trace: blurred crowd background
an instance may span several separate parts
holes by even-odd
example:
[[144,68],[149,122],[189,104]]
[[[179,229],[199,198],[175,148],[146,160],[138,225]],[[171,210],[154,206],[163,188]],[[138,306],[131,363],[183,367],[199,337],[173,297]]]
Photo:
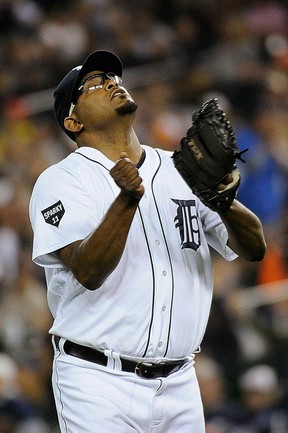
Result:
[[110,49],[120,56],[124,65],[124,84],[139,104],[135,130],[143,144],[173,150],[190,125],[192,112],[201,103],[211,97],[217,97],[228,114],[235,129],[240,149],[250,148],[245,155],[246,163],[239,163],[242,179],[238,198],[262,219],[268,246],[267,255],[262,263],[247,264],[239,260],[229,264],[212,252],[215,275],[215,294],[206,335],[196,361],[206,417],[207,433],[288,433],[288,298],[287,294],[288,262],[288,145],[288,0],[55,0],[0,0],[0,343],[0,433],[59,433],[50,384],[52,352],[48,330],[52,320],[46,304],[46,289],[43,271],[31,262],[32,234],[28,217],[28,203],[33,185],[40,172],[75,149],[75,144],[66,137],[54,121],[52,91],[65,74],[95,49]]

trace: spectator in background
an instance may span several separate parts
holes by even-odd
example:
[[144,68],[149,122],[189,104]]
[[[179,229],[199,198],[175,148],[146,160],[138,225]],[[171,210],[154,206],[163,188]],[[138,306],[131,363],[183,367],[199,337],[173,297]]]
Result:
[[236,433],[236,428],[244,426],[245,414],[241,407],[232,396],[223,369],[212,357],[200,354],[197,359],[196,368],[203,404],[207,432],[216,433]]
[[[283,214],[288,193],[287,184],[287,174],[276,157],[277,141],[279,121],[266,106],[258,107],[257,113],[253,115],[253,122],[238,130],[237,138],[240,148],[249,147],[246,164],[241,168],[242,178],[241,188],[239,190],[239,200],[243,199],[246,206],[250,205],[253,210],[262,220],[266,226],[279,223]],[[267,128],[271,129],[268,132]]]
[[278,379],[275,369],[268,365],[257,365],[246,370],[240,378],[239,384],[242,398],[242,402],[246,411],[246,427],[248,431],[259,433],[283,433],[288,431],[288,407],[283,402],[284,392]]
[[48,427],[41,417],[39,417],[36,408],[20,393],[18,378],[19,370],[17,365],[13,359],[8,355],[4,353],[0,353],[0,433],[49,433]]

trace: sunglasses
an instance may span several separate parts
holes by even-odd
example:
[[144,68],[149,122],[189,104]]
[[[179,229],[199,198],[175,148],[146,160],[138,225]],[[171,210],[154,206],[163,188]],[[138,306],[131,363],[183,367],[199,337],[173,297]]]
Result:
[[109,80],[118,85],[122,85],[122,78],[113,73],[110,72],[106,73],[100,73],[94,74],[88,77],[84,80],[82,82],[79,87],[77,91],[78,93],[78,97],[84,93],[91,93],[102,88],[103,88],[105,81]]
[[[100,89],[103,88],[105,81],[109,80],[113,82],[114,84],[121,85],[122,83],[122,78],[115,74],[111,72],[107,72],[109,73],[101,73],[93,74],[82,81],[78,89],[77,90],[77,100],[82,94],[87,93],[91,93]],[[75,103],[71,103],[69,112],[69,116],[71,115],[74,109],[76,102]]]

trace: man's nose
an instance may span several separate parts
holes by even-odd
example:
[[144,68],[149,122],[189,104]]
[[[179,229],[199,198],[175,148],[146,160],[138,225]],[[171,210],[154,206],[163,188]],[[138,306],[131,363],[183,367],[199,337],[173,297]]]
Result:
[[114,81],[110,79],[108,79],[105,84],[105,88],[108,90],[118,85],[117,84],[115,81]]

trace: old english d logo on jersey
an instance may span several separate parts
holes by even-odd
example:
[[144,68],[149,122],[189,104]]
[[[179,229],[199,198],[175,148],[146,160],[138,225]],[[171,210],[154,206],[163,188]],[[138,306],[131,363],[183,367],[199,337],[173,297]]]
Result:
[[175,227],[179,229],[180,238],[181,242],[181,249],[188,248],[192,249],[196,251],[201,244],[198,222],[195,205],[195,200],[183,200],[171,199],[177,206],[177,214],[174,220],[175,224]]
[[61,220],[65,212],[65,210],[61,201],[59,199],[59,201],[45,209],[41,211],[46,223],[50,224],[54,226],[58,227]]

